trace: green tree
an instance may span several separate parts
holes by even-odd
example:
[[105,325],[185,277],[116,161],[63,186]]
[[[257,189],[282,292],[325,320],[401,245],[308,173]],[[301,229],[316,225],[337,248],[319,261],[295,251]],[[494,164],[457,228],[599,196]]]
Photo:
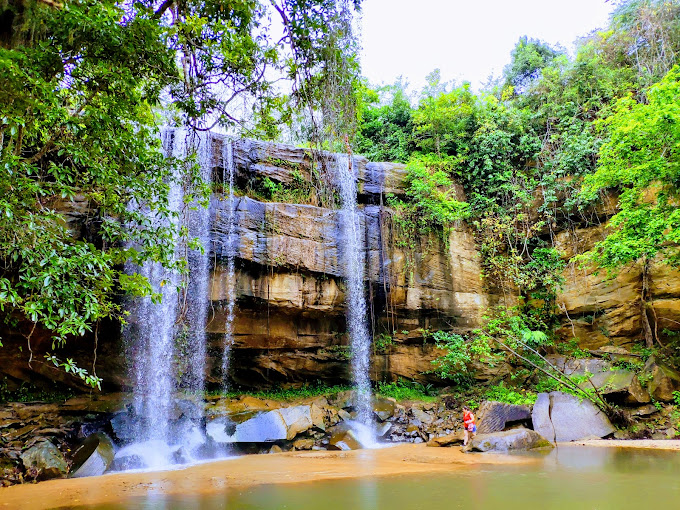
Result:
[[[264,133],[275,134],[274,123],[286,119],[285,114],[273,116],[273,108],[285,108],[288,100],[272,84],[283,76],[292,79],[297,108],[305,107],[315,112],[329,91],[354,83],[358,76],[350,17],[360,2],[316,0],[261,3],[256,0],[182,0],[122,2],[111,0],[67,0],[61,3],[33,0],[17,0],[1,4],[0,53],[0,307],[4,321],[17,324],[29,343],[37,327],[52,334],[55,347],[87,333],[100,319],[123,317],[119,296],[125,293],[147,295],[153,292],[145,278],[123,273],[124,262],[156,261],[181,272],[186,264],[174,257],[177,243],[190,243],[186,232],[169,222],[168,191],[173,178],[186,188],[186,203],[204,199],[210,188],[200,181],[192,156],[182,162],[163,156],[157,127],[168,120],[201,132],[217,124],[228,127],[245,123],[233,107],[238,98],[246,101]],[[352,127],[356,118],[351,96],[324,108],[320,130],[341,137],[338,126]],[[272,40],[270,15],[273,11],[283,20],[287,32],[281,41]],[[79,225],[68,224],[68,216],[76,209],[84,219]]]
[[504,73],[506,81],[506,86],[512,86],[517,93],[524,92],[540,75],[542,69],[546,67],[557,57],[564,54],[563,50],[553,48],[546,43],[537,39],[530,39],[526,36],[522,36],[517,43],[511,53],[511,63],[504,69]]
[[465,83],[449,92],[439,81],[438,71],[428,76],[428,85],[424,88],[418,109],[412,113],[414,143],[418,149],[425,153],[432,152],[439,156],[460,154],[466,151],[465,135],[474,129],[477,99],[470,89],[470,83]]
[[614,113],[601,122],[601,127],[606,130],[609,138],[601,147],[597,171],[584,179],[582,195],[586,200],[595,200],[602,190],[613,188],[619,190],[619,211],[609,222],[613,230],[602,243],[597,244],[591,255],[594,260],[605,267],[614,269],[643,258],[652,258],[661,251],[673,256],[668,260],[679,262],[676,245],[680,240],[679,184],[680,180],[680,70],[676,65],[660,82],[649,89],[646,103],[637,101],[630,95],[619,100],[614,109]]
[[395,84],[381,87],[375,90],[364,89],[363,107],[360,112],[360,122],[355,143],[356,151],[366,156],[372,161],[385,161],[406,162],[412,151],[411,124],[412,108],[407,95],[407,86],[402,80],[398,80]]

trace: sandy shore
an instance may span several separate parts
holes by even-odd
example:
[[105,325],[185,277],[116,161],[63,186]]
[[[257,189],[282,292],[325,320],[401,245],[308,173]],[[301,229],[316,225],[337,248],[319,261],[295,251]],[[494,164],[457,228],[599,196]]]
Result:
[[151,492],[170,494],[209,494],[223,492],[228,489],[263,484],[306,482],[320,480],[423,473],[448,472],[474,465],[489,464],[509,465],[536,462],[531,459],[516,456],[465,454],[458,448],[431,448],[424,445],[404,444],[377,450],[362,450],[343,452],[316,451],[244,456],[227,460],[207,463],[173,471],[114,474],[90,478],[53,480],[34,484],[26,484],[0,489],[0,508],[28,510],[116,502]]
[[630,448],[656,449],[663,450],[680,450],[680,440],[653,440],[649,439],[637,440],[593,440],[577,441],[569,443],[560,443],[567,445],[577,445],[586,446],[607,447]]
[[[156,472],[111,474],[99,477],[55,480],[0,489],[0,509],[30,510],[120,502],[150,493],[176,495],[199,494],[212,494],[255,485],[292,483],[360,477],[449,472],[483,464],[512,465],[540,462],[535,458],[518,456],[462,453],[458,447],[444,448],[429,448],[424,445],[403,444],[378,450],[362,450],[343,452],[309,451],[263,455],[250,455],[192,466],[179,470]],[[680,450],[680,441],[632,440],[588,440],[562,444],[603,447]]]

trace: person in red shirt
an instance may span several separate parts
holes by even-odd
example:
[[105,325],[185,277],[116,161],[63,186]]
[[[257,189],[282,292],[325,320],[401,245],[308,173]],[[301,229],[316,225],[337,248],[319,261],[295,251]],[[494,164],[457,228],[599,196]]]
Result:
[[475,416],[467,406],[463,406],[464,437],[463,446],[466,446],[469,440],[475,436],[477,429],[475,422]]

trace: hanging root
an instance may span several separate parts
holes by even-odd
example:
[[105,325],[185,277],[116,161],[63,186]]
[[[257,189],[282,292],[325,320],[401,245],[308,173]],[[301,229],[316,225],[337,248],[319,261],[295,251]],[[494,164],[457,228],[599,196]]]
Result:
[[37,323],[34,323],[32,328],[31,331],[27,337],[27,347],[29,351],[29,355],[28,366],[32,369],[33,352],[31,344],[31,339],[33,335],[37,325]]

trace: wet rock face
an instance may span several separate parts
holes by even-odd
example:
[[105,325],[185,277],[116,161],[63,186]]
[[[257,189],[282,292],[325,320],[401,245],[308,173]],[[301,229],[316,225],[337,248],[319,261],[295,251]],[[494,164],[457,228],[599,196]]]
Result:
[[[237,272],[237,308],[234,326],[233,379],[240,385],[305,381],[319,377],[330,384],[349,380],[345,316],[344,273],[345,248],[339,211],[308,205],[261,202],[245,197],[236,200]],[[481,281],[479,256],[474,239],[467,227],[461,225],[453,229],[448,244],[433,235],[413,240],[414,249],[407,252],[395,245],[389,209],[376,205],[382,193],[403,194],[406,170],[403,164],[366,162],[365,158],[355,157],[352,166],[358,172],[359,203],[359,221],[366,247],[366,272],[375,326],[389,319],[393,330],[439,329],[451,324],[467,327],[478,325],[484,308],[498,297],[490,298]],[[318,160],[326,166],[325,155],[314,155],[303,149],[254,141],[237,141],[234,146],[234,157],[239,179],[268,179],[287,184],[294,182],[296,174],[309,179],[312,162]],[[373,360],[374,371],[370,376],[375,380],[396,380],[401,377],[426,382],[439,382],[431,372],[430,361],[440,355],[432,346],[420,350],[408,339],[395,338],[392,346]],[[221,262],[225,256],[228,211],[226,201],[218,201],[215,211],[212,247],[216,261],[211,283],[211,321],[207,328],[216,351],[225,329],[224,304],[227,295],[226,276]],[[388,301],[392,318],[387,319],[386,308]],[[334,168],[325,168],[332,181]],[[216,359],[208,365],[220,366]]]
[[[643,267],[641,263],[631,264],[623,268],[613,277],[608,277],[606,273],[594,266],[583,267],[570,262],[563,272],[564,284],[557,297],[558,306],[562,314],[562,324],[556,333],[565,340],[576,338],[582,349],[598,349],[605,346],[622,346],[628,349],[644,337],[640,303],[643,283]],[[649,285],[650,313],[658,322],[656,329],[661,332],[665,329],[671,331],[680,331],[680,269],[674,267],[657,257],[649,263],[647,278]],[[555,238],[555,245],[567,261],[574,256],[592,249],[595,244],[606,237],[607,231],[604,226],[578,229],[571,231],[558,233]]]
[[[339,210],[300,204],[270,203],[237,196],[235,216],[238,242],[236,285],[237,303],[230,379],[241,386],[254,387],[321,380],[328,384],[344,383],[351,379],[345,317],[344,246]],[[391,345],[373,356],[371,378],[376,381],[394,381],[402,378],[425,383],[442,383],[432,371],[431,361],[442,354],[431,344],[425,344],[419,331],[455,328],[466,329],[479,326],[484,310],[496,304],[513,304],[513,295],[505,299],[482,280],[480,255],[472,230],[462,222],[451,230],[447,244],[433,234],[410,240],[408,250],[397,245],[389,208],[379,205],[384,194],[404,195],[406,168],[401,163],[371,162],[356,155],[351,162],[358,176],[359,222],[366,248],[365,275],[374,331],[407,331],[405,335],[395,334]],[[593,267],[583,269],[570,263],[562,275],[566,282],[557,297],[562,322],[557,335],[567,341],[577,337],[581,349],[629,348],[642,338],[641,308],[642,266],[631,264],[612,278]],[[239,183],[267,179],[290,185],[300,178],[309,179],[314,164],[322,164],[331,182],[334,171],[327,154],[313,154],[307,149],[252,140],[235,140],[233,155]],[[226,272],[224,266],[228,211],[224,196],[216,196],[212,212],[211,260],[215,262],[210,279],[208,384],[220,384],[220,348],[225,330]],[[649,264],[649,309],[658,319],[658,330],[680,331],[680,271],[656,259]],[[25,355],[13,346],[23,345],[24,338],[15,331],[2,338],[17,337],[0,350],[0,370],[14,381],[39,380],[75,384],[72,376],[38,361],[29,370]],[[97,372],[112,389],[130,386],[118,325],[112,324],[100,339]],[[555,244],[567,260],[587,250],[607,234],[604,228],[595,227],[556,233]],[[78,198],[58,206],[67,214],[69,228],[78,236],[89,204]],[[658,369],[652,383],[661,401],[677,389]],[[478,381],[498,379],[509,374],[509,368],[481,366],[476,367]],[[223,179],[222,138],[214,137],[215,181]],[[35,334],[36,360],[52,345],[48,335]],[[92,362],[91,345],[81,351],[65,353],[86,366]],[[602,215],[614,213],[615,203],[602,203]],[[644,402],[643,391],[631,397]],[[456,189],[457,198],[465,200],[462,189]],[[78,349],[74,341],[67,348]]]
[[560,392],[552,392],[550,393],[540,393],[532,410],[532,419],[534,430],[550,441],[565,442],[594,437],[602,438],[614,433],[615,429],[607,417],[591,402],[587,400],[580,401],[572,395]]
[[93,476],[98,476],[106,472],[113,462],[115,453],[115,448],[113,442],[106,434],[100,432],[88,436],[83,442],[75,451],[73,455],[71,477],[75,478]]

